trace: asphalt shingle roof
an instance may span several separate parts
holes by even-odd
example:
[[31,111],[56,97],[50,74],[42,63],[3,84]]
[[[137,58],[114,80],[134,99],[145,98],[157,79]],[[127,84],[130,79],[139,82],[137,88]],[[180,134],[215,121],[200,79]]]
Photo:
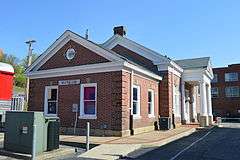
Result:
[[184,69],[197,68],[205,68],[209,65],[210,61],[210,57],[203,57],[199,58],[187,59],[180,60],[176,60],[174,61]]

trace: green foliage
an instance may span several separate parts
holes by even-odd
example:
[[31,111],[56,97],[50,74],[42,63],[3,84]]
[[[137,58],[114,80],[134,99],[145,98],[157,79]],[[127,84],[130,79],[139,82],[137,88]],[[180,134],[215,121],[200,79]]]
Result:
[[[3,55],[0,60],[1,61],[5,63],[11,64],[14,68],[15,74],[14,82],[15,86],[23,88],[26,87],[26,77],[24,73],[26,68],[27,68],[28,57],[26,57],[22,60],[20,60],[15,56],[11,54],[7,55],[9,54],[3,54]],[[33,62],[38,56],[36,55],[38,54],[33,54],[32,57]]]
[[15,68],[15,84],[16,86],[24,88],[26,84],[26,76],[24,74],[25,68],[21,65],[16,65]]

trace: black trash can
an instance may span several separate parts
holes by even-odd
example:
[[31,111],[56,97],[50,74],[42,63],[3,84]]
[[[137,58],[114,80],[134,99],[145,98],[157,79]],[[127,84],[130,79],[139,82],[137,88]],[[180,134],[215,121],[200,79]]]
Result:
[[47,150],[50,151],[56,149],[60,148],[59,147],[59,134],[60,124],[59,119],[54,119],[56,120],[51,119],[48,123],[48,132],[47,136],[48,134],[47,139]]
[[171,129],[171,118],[169,117],[160,117],[159,120],[159,126],[160,130],[167,130]]

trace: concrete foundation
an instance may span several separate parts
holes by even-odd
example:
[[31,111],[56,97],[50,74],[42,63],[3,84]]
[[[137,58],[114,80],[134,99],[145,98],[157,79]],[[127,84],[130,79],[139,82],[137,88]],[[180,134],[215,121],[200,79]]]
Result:
[[183,125],[187,124],[187,121],[185,120],[181,120],[181,122]]
[[201,127],[205,127],[209,126],[209,116],[200,116],[200,121],[199,122]]
[[209,120],[209,125],[213,125],[213,116],[208,116]]

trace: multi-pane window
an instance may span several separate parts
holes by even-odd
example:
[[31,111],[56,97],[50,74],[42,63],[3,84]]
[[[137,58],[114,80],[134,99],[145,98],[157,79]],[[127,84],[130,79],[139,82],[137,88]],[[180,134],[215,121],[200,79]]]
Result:
[[81,95],[80,112],[80,116],[87,118],[96,118],[96,114],[97,98],[97,84],[95,83],[91,83],[87,84],[82,84],[81,87]]
[[225,93],[226,97],[239,97],[240,93],[239,95],[239,87],[237,86],[234,86],[230,87],[226,87],[225,89]]
[[132,114],[138,116],[140,116],[140,88],[139,86],[135,86],[134,84],[133,89],[133,91],[132,104],[133,102],[132,107]]
[[148,113],[150,116],[154,116],[154,91],[152,90],[148,90]]
[[218,81],[218,75],[216,74],[214,74],[214,77],[212,81],[213,83],[217,83]]
[[213,87],[212,89],[211,87],[211,95],[214,99],[215,98],[219,96],[218,88],[217,87]]
[[225,80],[226,82],[231,81],[238,81],[238,73],[234,72],[230,73],[225,73]]
[[46,86],[45,89],[45,98],[44,111],[46,115],[55,115],[57,114],[58,100],[58,87],[56,86]]
[[177,86],[174,86],[173,90],[175,91],[173,91],[174,95],[174,114],[176,115],[180,115],[180,93],[179,86],[175,85]]

